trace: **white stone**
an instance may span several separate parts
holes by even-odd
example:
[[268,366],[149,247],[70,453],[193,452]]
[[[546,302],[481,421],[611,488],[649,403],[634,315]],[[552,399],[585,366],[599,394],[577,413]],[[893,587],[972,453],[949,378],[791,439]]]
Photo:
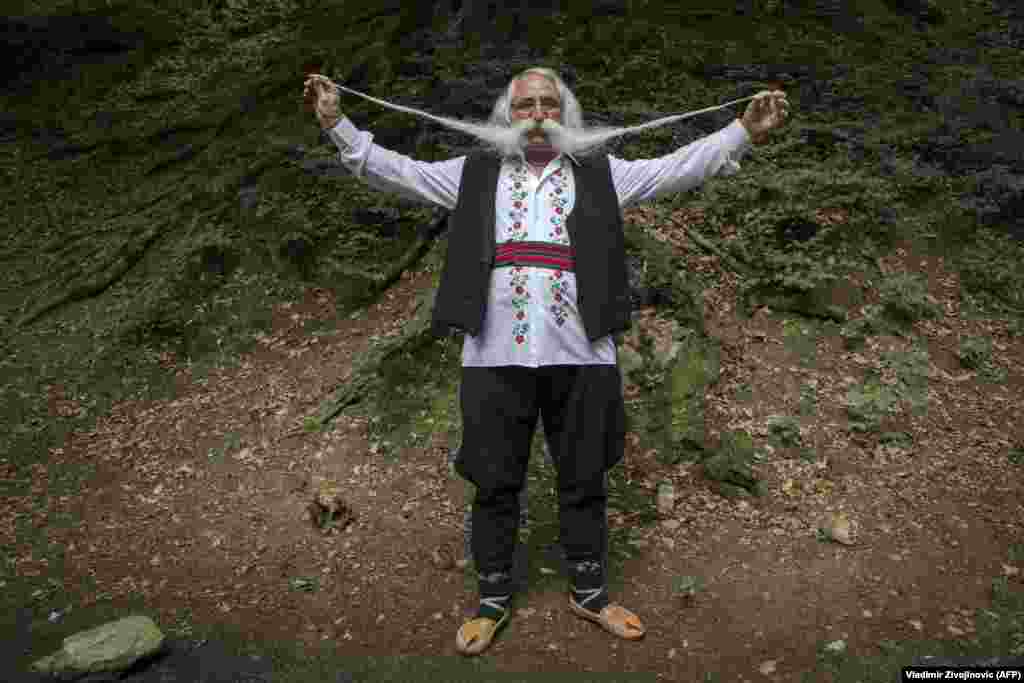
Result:
[[164,635],[152,620],[145,616],[130,616],[75,634],[64,639],[60,650],[33,663],[31,668],[40,673],[84,675],[92,673],[113,672],[125,670],[141,659],[157,652],[163,645]]

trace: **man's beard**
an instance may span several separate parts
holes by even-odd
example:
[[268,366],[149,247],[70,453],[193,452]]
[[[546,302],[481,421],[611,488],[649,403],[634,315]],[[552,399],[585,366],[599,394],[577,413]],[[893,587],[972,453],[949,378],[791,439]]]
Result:
[[[546,136],[546,143],[559,152],[572,156],[586,156],[600,150],[605,143],[616,137],[666,125],[700,114],[750,100],[757,96],[751,96],[722,104],[690,112],[663,117],[647,123],[629,127],[610,127],[568,128],[548,118],[542,122],[542,129]],[[413,114],[436,122],[448,128],[473,136],[504,157],[515,156],[525,159],[525,149],[529,143],[528,132],[538,124],[529,119],[508,125],[496,125],[489,123],[473,123],[435,115],[410,107],[393,104],[348,88],[334,84],[338,89],[361,97],[391,109]]]

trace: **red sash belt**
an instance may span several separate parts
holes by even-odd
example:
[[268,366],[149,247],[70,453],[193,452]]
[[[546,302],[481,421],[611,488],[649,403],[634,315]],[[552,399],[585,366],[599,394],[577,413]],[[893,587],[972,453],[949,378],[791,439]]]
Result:
[[496,250],[494,267],[529,266],[563,270],[572,272],[574,268],[574,252],[571,246],[545,242],[515,241],[496,244]]

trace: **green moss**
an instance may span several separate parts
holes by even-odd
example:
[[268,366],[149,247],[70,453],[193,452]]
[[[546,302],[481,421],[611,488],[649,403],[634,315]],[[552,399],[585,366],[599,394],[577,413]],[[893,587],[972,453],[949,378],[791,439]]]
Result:
[[461,350],[452,339],[445,339],[394,355],[384,362],[379,373],[379,392],[372,400],[371,413],[377,418],[371,431],[371,439],[378,443],[386,443],[395,448],[402,446],[422,446],[432,432],[441,427],[450,431],[461,417],[453,410],[457,404],[456,390],[461,374]]
[[639,258],[647,287],[669,293],[670,301],[660,307],[663,315],[670,316],[683,326],[703,334],[703,313],[699,295],[702,286],[683,266],[682,260],[670,250],[666,248],[665,244],[653,238],[643,229],[629,222],[625,229],[625,240],[627,255],[632,258]]
[[683,344],[666,380],[669,419],[667,433],[666,451],[670,459],[684,458],[689,459],[699,455],[706,447],[704,408],[704,397],[707,387],[717,381],[719,370],[719,347],[710,340],[691,333],[683,338]]

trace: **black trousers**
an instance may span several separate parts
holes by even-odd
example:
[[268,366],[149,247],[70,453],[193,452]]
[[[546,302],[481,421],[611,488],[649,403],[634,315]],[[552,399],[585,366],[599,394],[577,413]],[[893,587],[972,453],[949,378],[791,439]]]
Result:
[[584,568],[581,574],[570,576],[577,588],[602,586],[604,561],[607,551],[606,472],[624,457],[625,417],[620,371],[616,365],[565,365],[534,368],[511,366],[463,368],[460,395],[464,440],[455,461],[456,472],[477,486],[472,508],[472,553],[480,579],[481,596],[513,593],[512,573],[520,518],[520,492],[524,485],[533,437],[539,414],[543,416],[545,433],[557,472],[561,542],[569,566]]

